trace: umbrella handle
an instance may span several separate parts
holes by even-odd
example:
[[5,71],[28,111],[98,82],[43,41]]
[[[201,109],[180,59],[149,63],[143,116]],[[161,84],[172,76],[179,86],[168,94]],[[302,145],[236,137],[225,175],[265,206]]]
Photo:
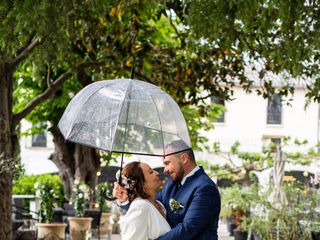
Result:
[[[121,173],[123,168],[123,158],[124,154],[122,153],[121,159],[120,174],[118,181],[118,184],[121,186],[123,186],[122,181],[122,177]],[[109,196],[107,195],[106,194],[105,199],[109,201],[113,201],[117,199],[117,198],[113,196]]]
[[[105,198],[107,201],[115,201],[117,198],[111,195],[112,196],[106,195]],[[124,185],[121,183],[122,181],[121,182],[121,175],[118,181],[118,184],[122,186]]]
[[114,201],[118,198],[111,196],[107,196],[104,198],[108,201]]

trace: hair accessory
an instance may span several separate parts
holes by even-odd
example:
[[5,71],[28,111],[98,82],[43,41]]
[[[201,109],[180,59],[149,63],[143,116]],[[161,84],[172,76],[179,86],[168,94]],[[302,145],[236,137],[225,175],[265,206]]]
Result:
[[125,176],[125,175],[120,173],[120,171],[119,169],[116,174],[116,178],[119,183],[120,174],[121,174],[121,184],[124,188],[129,189],[133,189],[133,188],[136,183],[136,181],[130,178]]

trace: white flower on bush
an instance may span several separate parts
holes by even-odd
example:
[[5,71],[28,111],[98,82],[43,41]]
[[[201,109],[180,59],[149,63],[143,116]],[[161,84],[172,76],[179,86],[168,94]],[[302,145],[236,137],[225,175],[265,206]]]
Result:
[[88,207],[90,198],[90,190],[89,186],[84,183],[84,182],[77,179],[76,179],[72,188],[72,199],[71,199],[74,206],[74,208],[76,212],[76,216],[80,217],[84,216],[84,212],[87,207]]
[[57,197],[54,190],[53,185],[47,182],[37,182],[33,185],[36,190],[35,194],[39,199],[40,197],[40,211],[41,209],[40,218],[40,222],[44,222],[49,223],[53,221],[53,215]]

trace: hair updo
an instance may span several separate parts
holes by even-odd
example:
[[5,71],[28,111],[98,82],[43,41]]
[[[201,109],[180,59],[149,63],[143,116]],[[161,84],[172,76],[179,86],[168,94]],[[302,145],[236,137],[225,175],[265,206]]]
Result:
[[131,201],[138,197],[144,198],[148,198],[149,196],[145,191],[143,185],[144,187],[145,179],[144,174],[139,162],[131,162],[124,167],[122,171],[122,175],[123,181],[122,183],[127,190],[128,191],[128,195],[129,201]]

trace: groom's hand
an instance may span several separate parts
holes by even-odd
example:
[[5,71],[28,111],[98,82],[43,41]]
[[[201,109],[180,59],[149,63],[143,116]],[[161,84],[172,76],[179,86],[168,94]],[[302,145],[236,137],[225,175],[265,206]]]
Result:
[[128,201],[128,194],[127,190],[123,187],[117,182],[115,182],[114,185],[113,192],[113,196],[117,198],[117,202],[121,204],[122,203],[126,203],[124,202]]

